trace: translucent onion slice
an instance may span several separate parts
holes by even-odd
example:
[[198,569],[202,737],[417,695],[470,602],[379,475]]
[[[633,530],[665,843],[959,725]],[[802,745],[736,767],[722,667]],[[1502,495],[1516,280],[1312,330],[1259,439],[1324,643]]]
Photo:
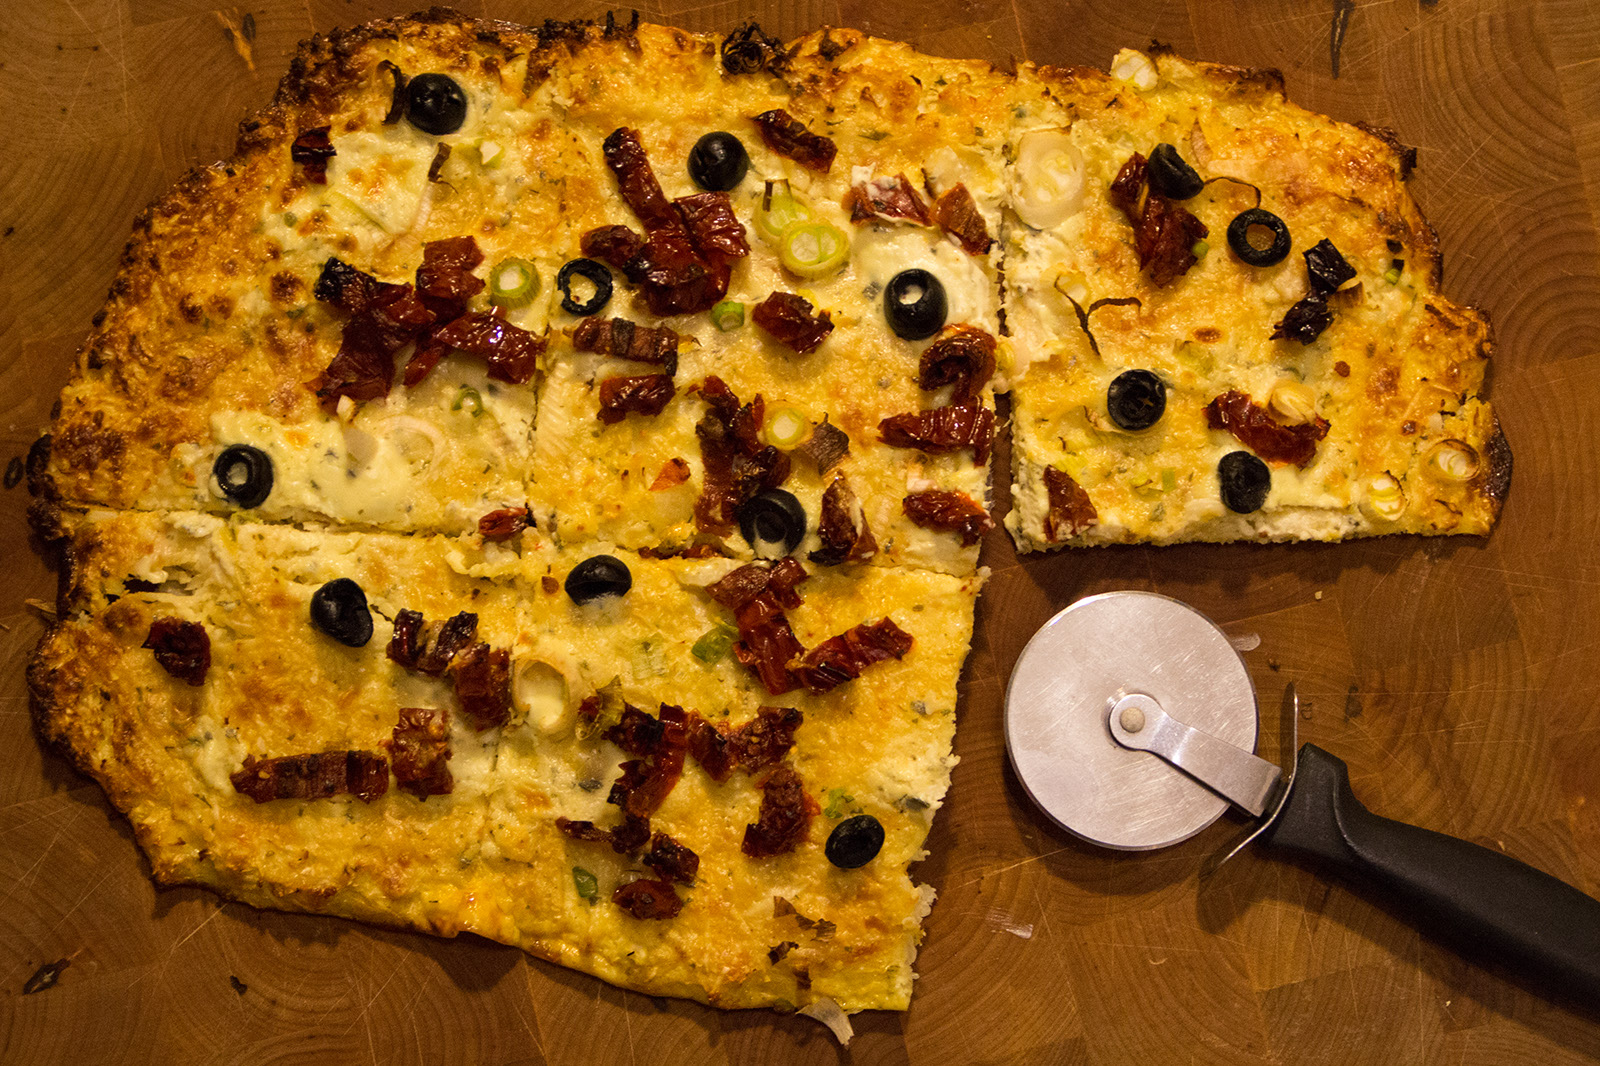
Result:
[[1455,439],[1447,439],[1433,446],[1424,459],[1424,469],[1435,479],[1446,482],[1461,483],[1471,481],[1479,472],[1481,465],[1478,454],[1470,445]]
[[1311,422],[1316,416],[1316,392],[1304,383],[1294,381],[1282,381],[1274,386],[1269,399],[1269,407],[1285,425],[1299,425]]
[[1373,478],[1368,484],[1366,493],[1362,503],[1363,509],[1372,517],[1381,521],[1390,522],[1397,521],[1406,510],[1406,497],[1401,483],[1391,475],[1386,473]]
[[1116,79],[1131,83],[1140,90],[1148,90],[1154,88],[1158,79],[1158,72],[1154,61],[1145,53],[1131,49],[1123,49],[1117,53],[1113,61],[1110,73]]
[[1017,159],[1011,175],[1014,209],[1023,222],[1036,229],[1055,228],[1083,207],[1085,188],[1085,168],[1082,153],[1072,142],[1064,128],[1030,131],[1019,140]]

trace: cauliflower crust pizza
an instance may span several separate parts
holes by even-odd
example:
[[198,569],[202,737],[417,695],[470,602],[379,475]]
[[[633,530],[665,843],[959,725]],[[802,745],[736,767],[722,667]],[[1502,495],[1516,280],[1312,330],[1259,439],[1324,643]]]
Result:
[[39,727],[126,812],[160,882],[202,884],[249,903],[452,934],[466,929],[630,988],[726,1006],[804,1010],[848,1035],[848,1011],[907,1007],[929,889],[909,877],[949,784],[957,689],[984,572],[997,392],[1012,395],[1012,534],[1023,549],[1113,541],[1328,539],[1382,532],[1488,532],[1506,488],[1510,457],[1480,390],[1490,341],[1483,317],[1439,296],[1435,241],[1401,184],[1410,158],[1391,140],[1292,108],[1275,76],[1124,52],[1110,73],[1025,66],[1013,75],[835,29],[783,45],[749,24],[724,37],[612,20],[525,28],[433,10],[305,43],[270,106],[244,122],[234,158],[193,172],[143,215],[30,470],[34,525],[63,558],[59,614],[29,671]]

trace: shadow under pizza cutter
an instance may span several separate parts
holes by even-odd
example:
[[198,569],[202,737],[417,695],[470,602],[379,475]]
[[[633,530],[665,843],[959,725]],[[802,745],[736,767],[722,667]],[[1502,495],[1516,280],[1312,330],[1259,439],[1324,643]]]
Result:
[[[1209,868],[1213,870],[1249,844],[1345,878],[1467,954],[1497,961],[1557,995],[1600,1008],[1600,900],[1508,856],[1450,836],[1377,816],[1355,799],[1344,762],[1310,742],[1296,749],[1292,724],[1288,773],[1254,754],[1259,717],[1253,682],[1227,636],[1199,611],[1166,596],[1130,591],[1096,595],[1077,601],[1044,624],[1018,657],[1006,694],[1005,726],[1009,756],[1025,789],[1047,817],[1083,840],[1116,850],[1152,850],[1185,841],[1216,821],[1231,804],[1258,820],[1253,833]],[[1292,685],[1288,720],[1297,723]]]

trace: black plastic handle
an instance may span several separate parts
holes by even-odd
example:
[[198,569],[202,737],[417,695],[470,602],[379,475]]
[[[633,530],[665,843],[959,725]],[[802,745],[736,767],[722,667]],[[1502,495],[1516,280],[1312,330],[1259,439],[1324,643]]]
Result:
[[1505,855],[1450,836],[1373,815],[1352,795],[1346,763],[1313,744],[1301,747],[1291,792],[1281,813],[1260,839],[1261,845],[1306,857],[1382,889],[1423,925],[1468,953],[1492,958],[1526,975],[1555,992],[1592,1006],[1600,1006],[1600,902],[1566,883]]

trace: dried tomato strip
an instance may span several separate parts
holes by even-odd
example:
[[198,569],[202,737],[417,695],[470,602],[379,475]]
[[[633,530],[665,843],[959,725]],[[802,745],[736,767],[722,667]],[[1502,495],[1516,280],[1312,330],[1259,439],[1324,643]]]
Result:
[[784,764],[774,769],[760,785],[763,794],[756,823],[747,825],[741,848],[744,854],[753,858],[770,857],[790,852],[805,839],[811,818],[816,811],[816,803],[805,793],[801,777],[792,769]]
[[859,676],[864,668],[877,662],[903,658],[913,646],[913,638],[887,617],[875,623],[857,625],[843,634],[828,639],[811,651],[794,671],[809,693],[819,695]]
[[973,449],[974,464],[981,466],[987,461],[993,441],[994,416],[992,411],[978,403],[972,402],[888,417],[880,422],[880,439],[893,447],[914,448],[931,453],[947,453],[969,447]]
[[850,212],[850,220],[855,223],[870,221],[875,218],[908,220],[923,225],[931,225],[927,206],[903,173],[890,177],[880,177],[857,183],[847,192],[842,206]]
[[170,675],[193,686],[203,685],[211,661],[209,636],[202,624],[169,617],[153,619],[147,638],[141,647],[153,650],[156,662]]
[[836,146],[831,139],[810,132],[804,124],[782,109],[773,109],[755,116],[754,121],[764,142],[775,153],[792,159],[809,169],[827,173],[836,154]]
[[800,354],[806,354],[816,349],[833,329],[830,313],[825,310],[813,316],[813,304],[797,294],[775,291],[752,310],[752,320],[775,339]]
[[1209,234],[1208,227],[1185,208],[1154,192],[1145,193],[1148,163],[1142,154],[1134,153],[1121,169],[1109,189],[1110,201],[1123,212],[1134,229],[1135,245],[1141,269],[1149,271],[1151,282],[1158,287],[1163,287],[1186,272],[1198,261],[1192,250],[1194,244]]
[[976,544],[983,534],[994,528],[994,521],[980,504],[964,493],[946,490],[928,490],[907,495],[902,502],[902,510],[912,522],[925,528],[958,533],[964,547]]
[[932,218],[944,231],[955,237],[964,251],[971,255],[984,255],[994,243],[987,230],[986,224],[973,198],[964,184],[958,183],[937,198],[932,209]]
[[1047,496],[1047,511],[1044,521],[1044,529],[1047,540],[1055,542],[1064,540],[1098,523],[1098,513],[1086,491],[1067,473],[1054,467],[1047,467],[1043,475]]
[[308,181],[317,184],[327,184],[326,168],[328,159],[337,155],[329,137],[330,125],[305,130],[297,136],[291,145],[290,156],[293,162],[302,166]]
[[666,367],[668,376],[675,373],[681,336],[668,327],[645,327],[621,318],[602,320],[596,317],[582,319],[573,332],[572,339],[576,350]]
[[642,858],[642,863],[652,869],[664,880],[692,884],[697,873],[700,861],[696,853],[664,832],[655,832],[650,841],[650,850]]
[[478,522],[478,533],[487,540],[496,541],[505,541],[533,525],[532,517],[528,509],[524,508],[501,508],[483,515]]
[[919,361],[918,384],[923,390],[933,390],[949,385],[954,386],[951,398],[952,404],[961,405],[974,402],[996,370],[997,340],[984,329],[968,325],[951,325],[942,330],[932,343],[924,349]]
[[484,643],[477,643],[464,648],[453,656],[448,670],[463,711],[471,717],[479,730],[502,725],[509,719],[511,707],[511,693],[508,649],[491,647]]
[[675,386],[671,374],[636,376],[621,376],[604,379],[600,384],[597,416],[601,422],[610,425],[624,421],[628,414],[659,415],[675,394]]
[[236,791],[260,803],[281,799],[323,799],[347,793],[369,803],[385,794],[389,785],[389,765],[383,754],[367,751],[351,750],[294,755],[265,759],[247,756],[240,770],[229,776]]
[[878,546],[859,504],[844,475],[836,476],[822,495],[818,531],[821,547],[808,555],[809,561],[823,565],[836,565],[843,562],[862,562],[876,554]]
[[520,386],[531,380],[537,369],[538,358],[545,350],[547,341],[488,312],[470,312],[432,331],[433,338],[454,348],[486,358],[489,378]]
[[615,891],[612,898],[614,903],[634,918],[642,920],[660,920],[675,917],[681,910],[683,902],[669,882],[645,879],[638,879],[620,887]]
[[794,708],[760,707],[756,715],[736,729],[714,725],[693,714],[688,719],[688,751],[712,779],[720,782],[726,780],[736,767],[752,772],[781,761],[794,744],[794,734],[804,720],[801,712]]
[[1304,467],[1314,458],[1317,443],[1327,436],[1330,426],[1326,419],[1317,416],[1310,422],[1292,426],[1277,423],[1265,408],[1252,402],[1248,394],[1238,390],[1231,390],[1216,397],[1204,410],[1209,428],[1226,430],[1252,451],[1264,459]]

